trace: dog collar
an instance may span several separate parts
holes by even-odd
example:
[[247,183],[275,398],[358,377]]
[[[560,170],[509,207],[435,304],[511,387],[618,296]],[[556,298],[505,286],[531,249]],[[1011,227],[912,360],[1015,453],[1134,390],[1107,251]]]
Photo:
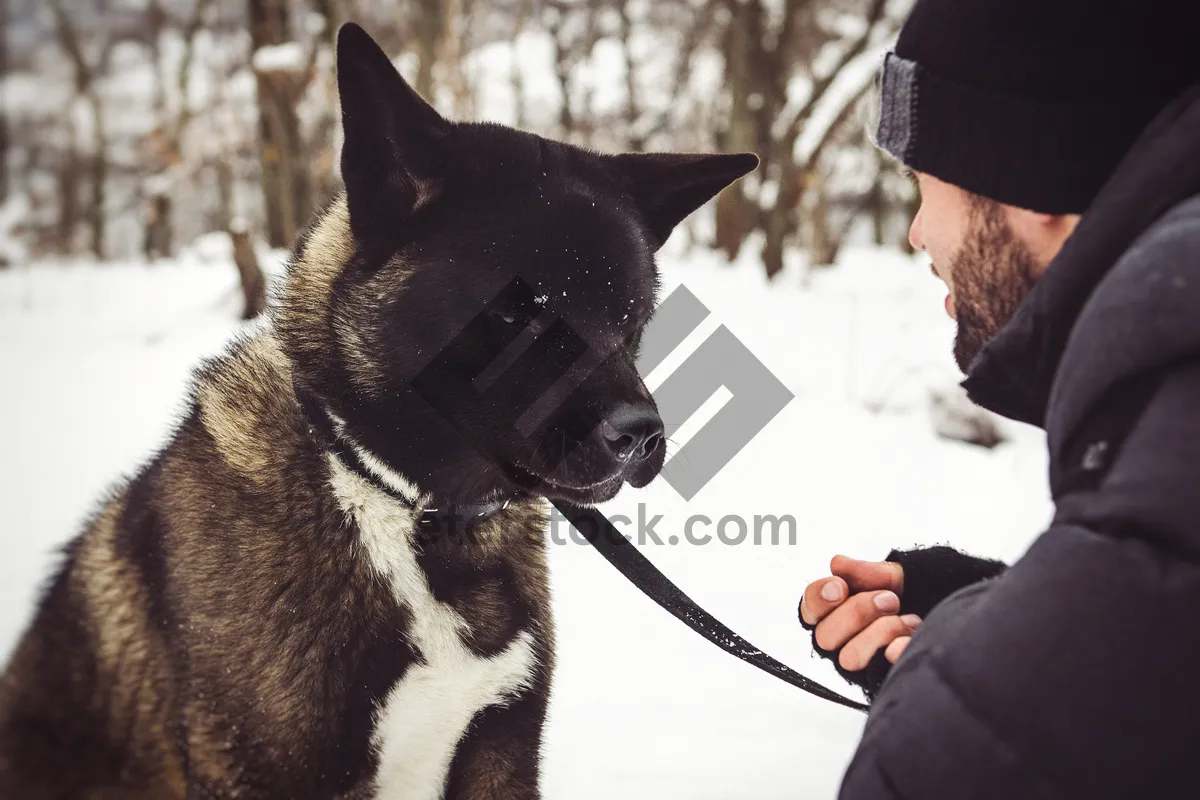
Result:
[[417,524],[426,527],[447,527],[452,530],[460,525],[465,527],[483,522],[493,517],[508,506],[513,498],[507,497],[472,504],[453,504],[438,508],[424,508]]
[[311,393],[294,382],[294,390],[299,404],[309,425],[310,432],[318,446],[334,455],[348,469],[360,478],[413,511],[421,511],[416,524],[424,528],[446,528],[453,532],[487,521],[509,506],[515,495],[505,496],[499,495],[477,503],[461,504],[448,504],[438,507],[420,507],[418,499],[407,496],[382,479],[365,464],[357,449],[337,428],[329,412]]

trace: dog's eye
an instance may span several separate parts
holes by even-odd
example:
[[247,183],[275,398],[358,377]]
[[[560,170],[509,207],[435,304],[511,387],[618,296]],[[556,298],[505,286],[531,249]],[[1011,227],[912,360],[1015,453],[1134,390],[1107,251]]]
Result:
[[514,310],[503,312],[492,312],[492,317],[507,325],[521,327],[527,326],[530,322],[530,317],[519,311]]

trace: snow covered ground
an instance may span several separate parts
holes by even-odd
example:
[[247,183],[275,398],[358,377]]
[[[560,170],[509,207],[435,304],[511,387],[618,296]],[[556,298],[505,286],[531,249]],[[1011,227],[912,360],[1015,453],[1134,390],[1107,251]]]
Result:
[[[778,417],[689,503],[661,480],[641,491],[628,490],[605,508],[611,513],[664,515],[655,531],[665,540],[691,514],[792,515],[797,521],[796,542],[645,546],[647,555],[715,615],[773,655],[837,690],[848,690],[829,665],[813,657],[794,610],[804,583],[825,573],[834,552],[880,558],[893,546],[950,542],[978,554],[1014,560],[1049,518],[1042,436],[1034,430],[1010,425],[1011,442],[990,452],[935,437],[926,410],[928,386],[952,384],[956,374],[949,354],[953,325],[942,314],[942,287],[919,261],[880,250],[847,250],[840,268],[814,275],[807,289],[793,270],[769,288],[755,263],[727,265],[703,251],[664,257],[666,287],[683,281],[714,313],[673,358],[676,364],[720,323],[729,327],[797,396]],[[0,441],[0,660],[6,658],[62,545],[117,476],[130,473],[162,442],[180,408],[189,372],[200,356],[218,351],[236,325],[236,275],[231,265],[200,251],[156,267],[62,265],[0,271]],[[705,800],[833,797],[861,730],[862,715],[816,700],[719,652],[642,597],[589,548],[567,540],[552,548],[553,584],[559,630],[559,661],[546,743],[545,784],[547,798],[675,797]]]

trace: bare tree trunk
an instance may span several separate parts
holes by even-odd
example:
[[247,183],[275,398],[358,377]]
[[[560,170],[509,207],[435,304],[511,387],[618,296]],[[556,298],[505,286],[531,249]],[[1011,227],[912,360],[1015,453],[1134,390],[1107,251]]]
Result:
[[784,247],[790,226],[787,214],[778,210],[768,215],[765,224],[765,239],[762,255],[763,265],[768,278],[773,279],[783,268]]
[[171,209],[171,200],[166,194],[154,194],[149,199],[143,245],[143,253],[148,262],[159,258],[169,258],[173,253],[173,231]]
[[[760,154],[762,189],[748,188],[721,193],[717,202],[717,246],[732,259],[750,232],[760,228],[765,235],[763,258],[765,273],[772,278],[782,269],[786,245],[797,235],[799,215],[810,181],[818,175],[819,157],[852,108],[846,107],[807,155],[796,155],[797,142],[843,68],[864,52],[884,14],[886,0],[866,0],[864,32],[845,43],[831,69],[810,76],[811,88],[800,107],[789,113],[788,86],[797,64],[811,64],[824,46],[838,37],[818,23],[818,12],[830,4],[799,0],[768,4],[761,0],[722,0],[727,16],[722,52],[725,58],[725,89],[730,101],[725,129],[720,132],[718,144],[723,151],[751,150]],[[824,241],[815,256],[819,262],[836,249],[835,235],[817,234]],[[814,197],[819,206],[826,199]]]
[[196,38],[203,29],[208,10],[215,0],[195,0],[193,12],[183,32],[185,46],[176,77],[177,90],[181,99],[180,115],[174,126],[173,135],[175,150],[181,150],[181,140],[192,118],[193,114],[188,98],[191,82],[191,74],[196,52]]
[[[0,108],[0,204],[6,202],[10,192],[8,163],[9,155],[9,131],[8,114]],[[0,70],[5,69],[0,63]],[[0,25],[4,24],[0,20]]]
[[272,247],[287,247],[293,241],[301,223],[297,218],[297,182],[295,153],[298,135],[298,123],[281,87],[273,77],[262,76],[258,83],[259,102],[263,135],[264,157],[264,189],[267,193],[268,209],[268,241]]
[[166,84],[167,78],[162,66],[162,54],[161,39],[167,23],[168,17],[162,6],[161,0],[148,0],[145,12],[145,26],[151,63],[154,67],[156,79],[154,83],[152,106],[158,119],[165,122],[168,116]]
[[[717,25],[715,7],[723,4],[724,0],[700,0],[680,7],[686,10],[688,18],[686,24],[681,25],[680,47],[677,51],[666,85],[670,96],[680,96],[686,89],[694,59],[706,42],[710,33]],[[656,112],[643,106],[639,110],[642,120],[639,133],[644,146],[656,134],[670,131],[678,107],[674,104],[666,104]],[[702,137],[705,132],[689,129],[683,138],[685,142],[693,139],[698,134]]]
[[570,2],[566,0],[545,0],[545,6],[550,12],[546,19],[554,45],[554,70],[562,100],[559,110],[559,124],[561,137],[580,143],[588,143],[593,132],[589,114],[591,99],[584,85],[585,94],[578,106],[572,104],[572,97],[577,87],[574,78],[576,65],[591,53],[601,34],[597,21],[598,2],[591,0],[584,2]]
[[[336,88],[324,87],[328,89],[318,116],[310,133],[309,173],[311,200],[314,209],[329,200],[337,191],[339,184],[336,172],[336,155],[333,144],[339,125],[337,109]],[[329,48],[336,49],[337,32],[344,23],[357,17],[357,4],[352,0],[314,0],[314,6],[325,19],[324,39]]]
[[90,174],[91,190],[88,219],[91,236],[90,249],[97,259],[103,259],[105,251],[107,160],[108,156],[103,107],[95,79],[104,72],[115,41],[112,37],[103,42],[94,64],[89,61],[74,25],[60,0],[50,0],[49,4],[59,42],[70,60],[74,74],[73,80],[76,97],[86,99],[91,111],[93,127],[93,143]]
[[434,78],[434,66],[436,62],[443,30],[444,0],[419,0],[415,47],[418,55],[419,65],[414,87],[419,94],[431,103],[433,102]]
[[[295,107],[308,77],[285,71],[269,72],[255,71],[260,123],[260,157],[268,243],[273,247],[288,247],[312,213],[312,199],[304,146]],[[252,48],[256,53],[259,48],[289,42],[288,0],[249,0],[249,8]]]
[[58,193],[59,207],[55,238],[57,250],[61,253],[69,253],[73,250],[75,234],[79,221],[79,189],[82,170],[78,151],[75,125],[68,114],[66,126],[68,138],[58,172]]
[[441,64],[444,82],[453,100],[453,113],[460,118],[468,118],[473,115],[473,104],[466,73],[465,56],[464,48],[470,21],[470,0],[443,0],[442,18],[443,28],[441,32],[439,50],[437,60]]
[[213,164],[216,180],[218,197],[217,226],[219,230],[228,230],[232,227],[234,216],[233,210],[235,177],[230,156],[226,155],[225,157],[218,157]]
[[[731,93],[731,101],[727,126],[718,136],[720,149],[727,152],[756,151],[759,139],[754,111],[749,100],[755,92],[755,71],[753,61],[761,51],[761,44],[758,40],[758,16],[763,10],[754,3],[730,3],[730,9],[733,15],[724,43],[726,63],[726,81]],[[757,210],[737,185],[718,196],[716,211],[716,245],[731,261],[736,257],[745,238],[757,225]]]
[[90,250],[96,259],[103,260],[105,255],[107,217],[106,200],[107,176],[108,168],[107,155],[108,151],[102,102],[93,84],[88,99],[92,110],[93,126],[93,147],[91,167],[91,194],[89,212],[89,226],[91,234]]
[[326,28],[325,33],[330,44],[335,44],[337,30],[346,22],[357,18],[357,10],[355,0],[314,0],[314,5],[316,9],[325,19]]
[[796,229],[796,211],[810,177],[799,170],[791,158],[782,161],[779,172],[779,188],[776,201],[769,210],[764,211],[765,242],[762,256],[765,271],[768,278],[774,278],[783,268],[783,257],[788,238]]
[[526,91],[524,76],[515,56],[515,50],[519,38],[525,29],[529,19],[532,14],[533,0],[520,0],[513,27],[513,56],[510,60],[510,76],[515,98],[515,126],[520,129],[527,127],[527,117],[525,105]]
[[625,120],[628,130],[628,146],[635,151],[645,150],[645,139],[636,131],[641,116],[641,112],[636,83],[636,73],[632,50],[632,18],[630,13],[629,4],[626,0],[618,0],[618,7],[620,23],[620,35],[625,73],[625,89],[626,93]]
[[259,264],[252,240],[248,232],[242,228],[230,231],[233,247],[233,256],[239,275],[244,304],[242,318],[246,320],[252,319],[266,310],[266,284],[264,275]]
[[[556,30],[554,34],[555,56],[555,75],[561,95],[561,102],[559,110],[559,125],[563,137],[567,138],[575,131],[576,125],[571,103],[571,74],[572,60],[568,43],[564,42]],[[559,10],[559,19],[565,14],[565,10]]]
[[810,243],[810,267],[825,267],[833,264],[840,249],[839,237],[833,231],[829,214],[828,193],[824,181],[814,174],[812,191],[815,199],[810,215],[811,234]]
[[[0,106],[0,203],[4,203],[8,198],[10,189],[9,182],[9,124],[7,110]],[[9,8],[7,3],[0,3],[0,75],[8,75],[8,46],[7,39]]]

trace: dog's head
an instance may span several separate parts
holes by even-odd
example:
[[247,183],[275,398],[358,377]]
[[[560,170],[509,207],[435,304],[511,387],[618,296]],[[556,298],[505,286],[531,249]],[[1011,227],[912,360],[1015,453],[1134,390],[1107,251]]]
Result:
[[655,307],[657,284],[655,253],[682,219],[758,163],[755,155],[597,154],[498,125],[448,122],[416,94],[363,29],[348,24],[339,33],[337,62],[344,131],[342,170],[345,190],[298,244],[278,315],[280,328],[301,380],[345,421],[349,435],[429,492],[452,503],[523,489],[574,502],[597,502],[613,496],[624,482],[644,486],[662,469],[665,453],[662,420],[634,365],[642,332]]

